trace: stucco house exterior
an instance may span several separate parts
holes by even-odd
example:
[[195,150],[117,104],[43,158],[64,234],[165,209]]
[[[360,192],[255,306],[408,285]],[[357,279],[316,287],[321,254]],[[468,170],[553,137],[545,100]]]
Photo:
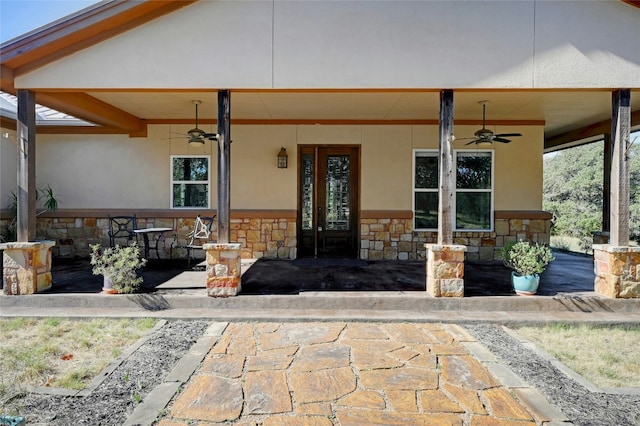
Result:
[[[337,256],[371,259],[413,260],[426,258],[424,244],[438,242],[439,158],[443,143],[450,143],[456,179],[451,202],[454,243],[466,246],[467,259],[497,259],[506,242],[524,239],[548,243],[552,217],[541,209],[543,152],[600,137],[611,129],[612,93],[630,93],[628,128],[640,126],[640,7],[633,1],[550,2],[546,1],[355,1],[199,1],[107,1],[1,45],[2,91],[16,96],[16,105],[33,93],[35,102],[84,120],[85,125],[50,125],[39,121],[35,127],[35,186],[51,186],[60,202],[59,210],[38,215],[36,237],[55,240],[57,256],[87,256],[90,244],[107,241],[108,216],[136,214],[139,227],[171,227],[160,256],[176,256],[170,246],[181,246],[197,215],[219,215],[220,180],[230,180],[229,241],[241,243],[243,258]],[[8,198],[15,189],[21,147],[15,118],[2,118],[0,233],[9,225]],[[186,132],[197,127],[210,134],[220,134],[220,96],[228,103],[230,129],[225,132],[230,148],[229,164],[220,159],[221,142],[213,137],[191,145]],[[441,141],[442,91],[452,94],[453,139]],[[483,127],[492,132],[493,141],[475,139],[474,133]],[[287,168],[278,167],[278,155],[284,147],[288,156]]]

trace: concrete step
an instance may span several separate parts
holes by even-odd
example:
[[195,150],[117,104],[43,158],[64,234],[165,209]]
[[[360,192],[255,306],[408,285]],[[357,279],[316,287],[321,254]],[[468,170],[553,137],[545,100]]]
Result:
[[173,309],[255,310],[325,310],[404,311],[420,312],[443,311],[528,312],[587,312],[640,313],[640,299],[613,299],[600,297],[592,293],[549,296],[501,296],[454,298],[434,298],[423,292],[311,292],[294,295],[242,295],[226,298],[218,298],[208,297],[205,289],[186,289],[142,294],[120,295],[88,294],[39,294],[24,296],[0,296],[0,310],[4,308],[29,308],[38,309],[50,308],[139,309],[155,311]]

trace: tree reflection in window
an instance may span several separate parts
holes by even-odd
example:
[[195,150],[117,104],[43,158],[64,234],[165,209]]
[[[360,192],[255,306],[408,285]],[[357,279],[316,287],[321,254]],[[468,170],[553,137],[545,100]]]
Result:
[[438,182],[439,176],[438,159],[438,155],[437,151],[424,151],[420,152],[416,152],[414,176],[414,225],[415,229],[435,229],[438,225]]
[[172,156],[172,207],[209,207],[209,156],[188,157]]
[[349,230],[350,226],[349,220],[350,212],[350,186],[349,171],[350,169],[349,156],[331,156],[327,157],[326,196],[326,230]]
[[[455,151],[456,168],[455,225],[455,230],[488,230],[492,228],[493,188],[493,151]],[[414,229],[437,229],[439,201],[438,192],[439,183],[438,154],[437,150],[416,150],[414,160]]]
[[313,229],[313,224],[314,180],[315,176],[314,167],[314,154],[306,154],[302,156],[303,179],[302,190],[302,229],[308,231]]

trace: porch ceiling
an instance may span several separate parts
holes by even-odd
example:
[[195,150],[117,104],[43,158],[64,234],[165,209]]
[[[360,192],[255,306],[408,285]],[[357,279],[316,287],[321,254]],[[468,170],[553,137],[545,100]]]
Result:
[[[296,123],[337,123],[354,121],[389,122],[437,122],[439,113],[439,92],[435,90],[323,91],[292,90],[288,91],[232,91],[231,101],[232,121],[253,123],[287,122]],[[545,124],[545,138],[551,138],[601,122],[611,120],[611,91],[521,91],[505,90],[499,91],[457,90],[454,95],[454,109],[456,124],[481,125],[482,114],[479,100],[489,100],[487,107],[487,123],[492,126],[507,125]],[[191,101],[197,99],[202,101],[199,110],[200,123],[212,123],[217,117],[217,94],[215,90],[195,91],[166,91],[156,92],[112,91],[88,92],[89,95],[150,123],[192,123],[194,119],[194,108]],[[632,95],[632,111],[640,111],[640,90],[635,90]],[[637,112],[634,116],[634,125],[640,125]]]
[[[285,90],[232,90],[231,99],[232,123],[239,124],[437,124],[439,113],[439,90],[414,89],[372,90]],[[482,108],[478,101],[487,100],[487,127],[498,132],[505,126],[545,125],[545,150],[552,151],[596,139],[609,130],[611,113],[611,90],[470,90],[455,90],[454,97],[455,125],[481,126],[482,120]],[[94,90],[72,92],[36,90],[36,99],[38,103],[103,127],[91,128],[78,126],[38,125],[38,133],[128,133],[134,136],[144,136],[144,124],[166,124],[195,125],[193,100],[200,100],[199,113],[199,124],[215,124],[217,116],[217,89],[165,90]],[[632,89],[632,129],[640,130],[640,89]],[[15,128],[15,121],[2,116],[2,127]],[[456,137],[471,137],[473,132],[468,129],[456,131]]]

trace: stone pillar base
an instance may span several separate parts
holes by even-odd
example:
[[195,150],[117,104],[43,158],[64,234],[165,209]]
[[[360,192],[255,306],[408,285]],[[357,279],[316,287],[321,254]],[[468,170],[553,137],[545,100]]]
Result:
[[425,244],[425,248],[427,253],[426,276],[426,288],[428,293],[435,297],[464,297],[464,258],[466,250],[466,246],[462,245],[449,245]]
[[12,242],[0,244],[0,250],[3,250],[3,275],[4,293],[10,295],[25,295],[37,293],[51,288],[52,284],[51,267],[51,248],[55,245],[55,241],[43,241],[39,242]]
[[640,247],[628,246],[617,247],[606,244],[593,244],[595,277],[594,289],[597,294],[608,297],[617,298],[640,298]]
[[241,243],[220,244],[214,243],[203,244],[203,249],[206,253],[207,269],[207,292],[208,296],[217,297],[223,297],[236,296],[241,290]]

